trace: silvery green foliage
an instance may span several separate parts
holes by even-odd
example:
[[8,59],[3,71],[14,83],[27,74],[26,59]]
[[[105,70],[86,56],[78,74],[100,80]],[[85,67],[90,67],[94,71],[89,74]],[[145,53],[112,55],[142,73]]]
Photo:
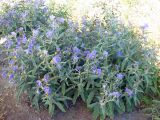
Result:
[[148,49],[142,46],[141,37],[137,35],[131,30],[116,22],[113,18],[109,20],[104,18],[104,21],[108,24],[99,23],[97,27],[96,21],[98,20],[88,21],[84,18],[82,22],[82,27],[76,26],[78,25],[66,17],[66,15],[61,15],[55,12],[51,13],[49,9],[41,3],[35,5],[35,3],[30,2],[25,5],[20,4],[13,9],[8,11],[3,17],[2,23],[8,23],[3,26],[1,30],[7,40],[2,44],[3,51],[7,56],[4,60],[9,62],[3,69],[3,77],[8,78],[10,82],[16,83],[18,88],[18,98],[26,90],[32,103],[35,107],[39,109],[39,105],[44,105],[49,110],[50,114],[54,113],[55,108],[58,108],[64,112],[65,112],[65,107],[68,107],[68,101],[76,102],[79,97],[86,103],[87,107],[93,111],[93,118],[96,119],[99,117],[103,120],[106,116],[113,117],[115,113],[121,113],[132,110],[134,106],[138,105],[145,94],[156,93],[156,86],[155,88],[156,80],[157,70],[154,64],[154,56],[148,56]]

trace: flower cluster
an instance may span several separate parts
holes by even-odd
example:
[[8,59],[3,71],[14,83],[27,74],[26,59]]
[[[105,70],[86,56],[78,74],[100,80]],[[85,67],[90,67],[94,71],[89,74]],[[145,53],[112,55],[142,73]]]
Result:
[[121,81],[124,77],[124,74],[120,73],[119,72],[116,76],[118,80],[119,78]]
[[88,53],[87,55],[87,59],[92,59],[96,58],[96,54],[97,52],[98,51],[94,50],[93,51]]
[[47,95],[50,95],[51,93],[51,88],[47,85],[50,83],[48,83],[50,79],[50,78],[49,74],[45,74],[43,78],[44,79],[38,80],[36,80],[37,88],[36,93],[37,91],[37,95],[38,94],[42,93],[40,92],[41,90],[45,92],[44,93]]
[[96,74],[100,77],[102,74],[102,69],[100,68],[98,68],[95,66],[92,67],[92,71],[95,75]]

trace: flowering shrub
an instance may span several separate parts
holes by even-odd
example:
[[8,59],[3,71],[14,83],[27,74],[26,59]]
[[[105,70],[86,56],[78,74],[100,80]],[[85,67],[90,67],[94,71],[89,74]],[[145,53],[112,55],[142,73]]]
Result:
[[154,55],[151,53],[149,48],[144,47],[142,40],[142,36],[136,34],[131,30],[116,22],[116,20],[113,25],[113,19],[104,18],[105,24],[102,21],[97,24],[97,20],[87,21],[87,19],[83,19],[81,27],[79,26],[71,20],[56,13],[51,13],[48,8],[41,3],[35,4],[28,2],[23,8],[21,4],[10,10],[2,18],[1,22],[8,23],[6,24],[0,24],[3,26],[1,30],[5,37],[5,41],[2,47],[3,51],[7,56],[4,60],[9,62],[3,70],[3,77],[9,79],[9,81],[17,84],[18,92],[18,98],[26,90],[33,105],[39,110],[39,105],[43,105],[48,109],[50,114],[54,113],[55,108],[58,108],[65,113],[65,107],[68,107],[68,101],[76,102],[79,97],[86,103],[87,107],[93,111],[93,118],[96,119],[99,117],[103,120],[106,116],[113,117],[115,113],[121,113],[132,110],[134,106],[138,105],[145,94],[149,94],[156,91],[157,70],[154,64]]

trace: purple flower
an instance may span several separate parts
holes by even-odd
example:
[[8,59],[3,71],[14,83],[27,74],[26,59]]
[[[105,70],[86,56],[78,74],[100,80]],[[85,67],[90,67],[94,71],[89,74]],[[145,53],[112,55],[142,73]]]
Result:
[[93,73],[96,74],[97,68],[97,66],[95,65],[93,65],[92,68],[91,68]]
[[19,53],[18,55],[17,50],[14,50],[13,53],[12,51],[10,55],[17,58],[19,57]]
[[52,60],[53,64],[57,64],[61,62],[61,59],[59,55],[57,55],[53,57]]
[[5,71],[3,71],[2,74],[3,79],[6,79],[7,77],[7,72]]
[[65,19],[61,17],[58,17],[56,18],[57,22],[58,22],[62,24],[65,22]]
[[38,87],[42,87],[42,82],[39,80],[36,81],[36,82],[38,86]]
[[146,29],[150,26],[146,23],[145,23],[141,26],[142,29]]
[[18,29],[19,32],[23,32],[23,27],[21,27],[19,28]]
[[9,40],[5,43],[4,47],[7,49],[9,49],[13,44],[14,43],[10,40]]
[[81,52],[79,48],[75,47],[73,49],[74,54],[78,55],[79,53],[80,55],[80,51]]
[[38,29],[37,30],[33,30],[32,33],[34,38],[37,37],[39,32]]
[[49,30],[46,34],[46,36],[48,39],[52,38],[53,34],[53,31]]
[[102,71],[99,67],[97,70],[98,77],[99,76],[100,77],[102,73]]
[[48,8],[45,6],[44,5],[43,9],[42,9],[44,13],[47,13],[48,12]]
[[122,95],[118,92],[113,92],[108,95],[111,96],[112,96],[117,98],[121,96]]
[[76,66],[75,70],[78,72],[81,72],[79,71],[83,68],[80,66]]
[[87,59],[94,59],[96,56],[97,51],[95,50],[93,51],[92,52],[87,54]]
[[78,56],[74,55],[73,58],[74,63],[78,62],[79,58]]
[[84,55],[87,56],[90,52],[91,51],[88,50],[84,51]]
[[[26,11],[21,14],[21,18],[22,20],[26,19],[26,18],[28,14]],[[24,21],[23,20],[23,22],[24,22]]]
[[26,50],[27,54],[31,54],[32,52],[33,47],[30,43],[28,46],[28,49]]
[[49,80],[49,74],[45,74],[44,77],[44,81],[47,83]]
[[120,51],[118,51],[117,54],[118,57],[123,57],[123,53]]
[[32,49],[34,45],[32,40],[29,42],[28,49]]
[[124,74],[120,73],[119,73],[115,76],[119,79],[122,80],[124,78]]
[[26,35],[23,35],[22,43],[26,44],[25,43],[27,42],[27,38]]
[[102,73],[102,69],[100,68],[98,68],[95,66],[92,67],[92,71],[95,75],[96,74],[100,77]]
[[12,81],[14,78],[14,74],[13,73],[9,75],[9,81]]
[[15,60],[11,59],[9,62],[9,66],[10,64],[11,66],[15,64]]
[[47,94],[47,95],[51,93],[51,89],[47,86],[45,86],[44,89],[45,94]]
[[32,53],[32,50],[35,43],[35,39],[33,37],[29,43],[27,51],[28,53]]
[[55,18],[56,17],[52,15],[48,18],[51,18],[49,19],[53,21]]
[[127,88],[125,88],[125,92],[130,96],[134,95],[133,94],[133,91],[131,89]]
[[36,42],[34,37],[33,36],[30,42],[32,45],[33,46]]
[[109,57],[108,56],[109,53],[106,51],[104,51],[103,54],[105,57]]
[[21,43],[20,37],[17,38],[17,43],[16,48],[18,49],[20,47]]
[[14,37],[16,37],[17,34],[15,32],[11,32],[11,35]]
[[73,24],[72,20],[69,19],[68,22],[69,27],[72,28],[73,28]]
[[15,73],[18,69],[18,66],[16,65],[17,66],[12,66],[12,69]]
[[58,46],[56,49],[57,53],[58,52],[61,50]]
[[82,24],[86,24],[86,17],[84,15],[82,18]]

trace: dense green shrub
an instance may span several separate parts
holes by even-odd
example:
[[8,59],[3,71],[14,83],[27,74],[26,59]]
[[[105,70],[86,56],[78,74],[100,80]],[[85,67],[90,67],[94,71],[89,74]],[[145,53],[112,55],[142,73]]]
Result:
[[158,71],[155,64],[154,52],[146,47],[142,36],[136,34],[130,29],[117,22],[116,18],[106,15],[110,17],[104,17],[103,23],[96,19],[92,21],[87,21],[87,17],[83,17],[82,24],[79,26],[78,24],[67,18],[66,14],[59,14],[50,10],[42,4],[29,2],[25,4],[20,4],[11,9],[1,17],[1,32],[5,41],[1,47],[7,56],[4,60],[9,62],[3,69],[3,77],[9,79],[9,81],[17,84],[18,92],[18,98],[26,90],[33,105],[39,110],[39,105],[45,105],[49,110],[50,114],[54,113],[55,108],[58,108],[64,112],[65,112],[65,106],[68,107],[68,101],[76,102],[79,97],[86,103],[87,107],[93,111],[94,120],[98,117],[103,120],[106,116],[113,117],[115,113],[122,113],[126,111],[131,111],[135,106],[139,104],[142,98],[146,94],[151,94],[156,93],[156,87]]

